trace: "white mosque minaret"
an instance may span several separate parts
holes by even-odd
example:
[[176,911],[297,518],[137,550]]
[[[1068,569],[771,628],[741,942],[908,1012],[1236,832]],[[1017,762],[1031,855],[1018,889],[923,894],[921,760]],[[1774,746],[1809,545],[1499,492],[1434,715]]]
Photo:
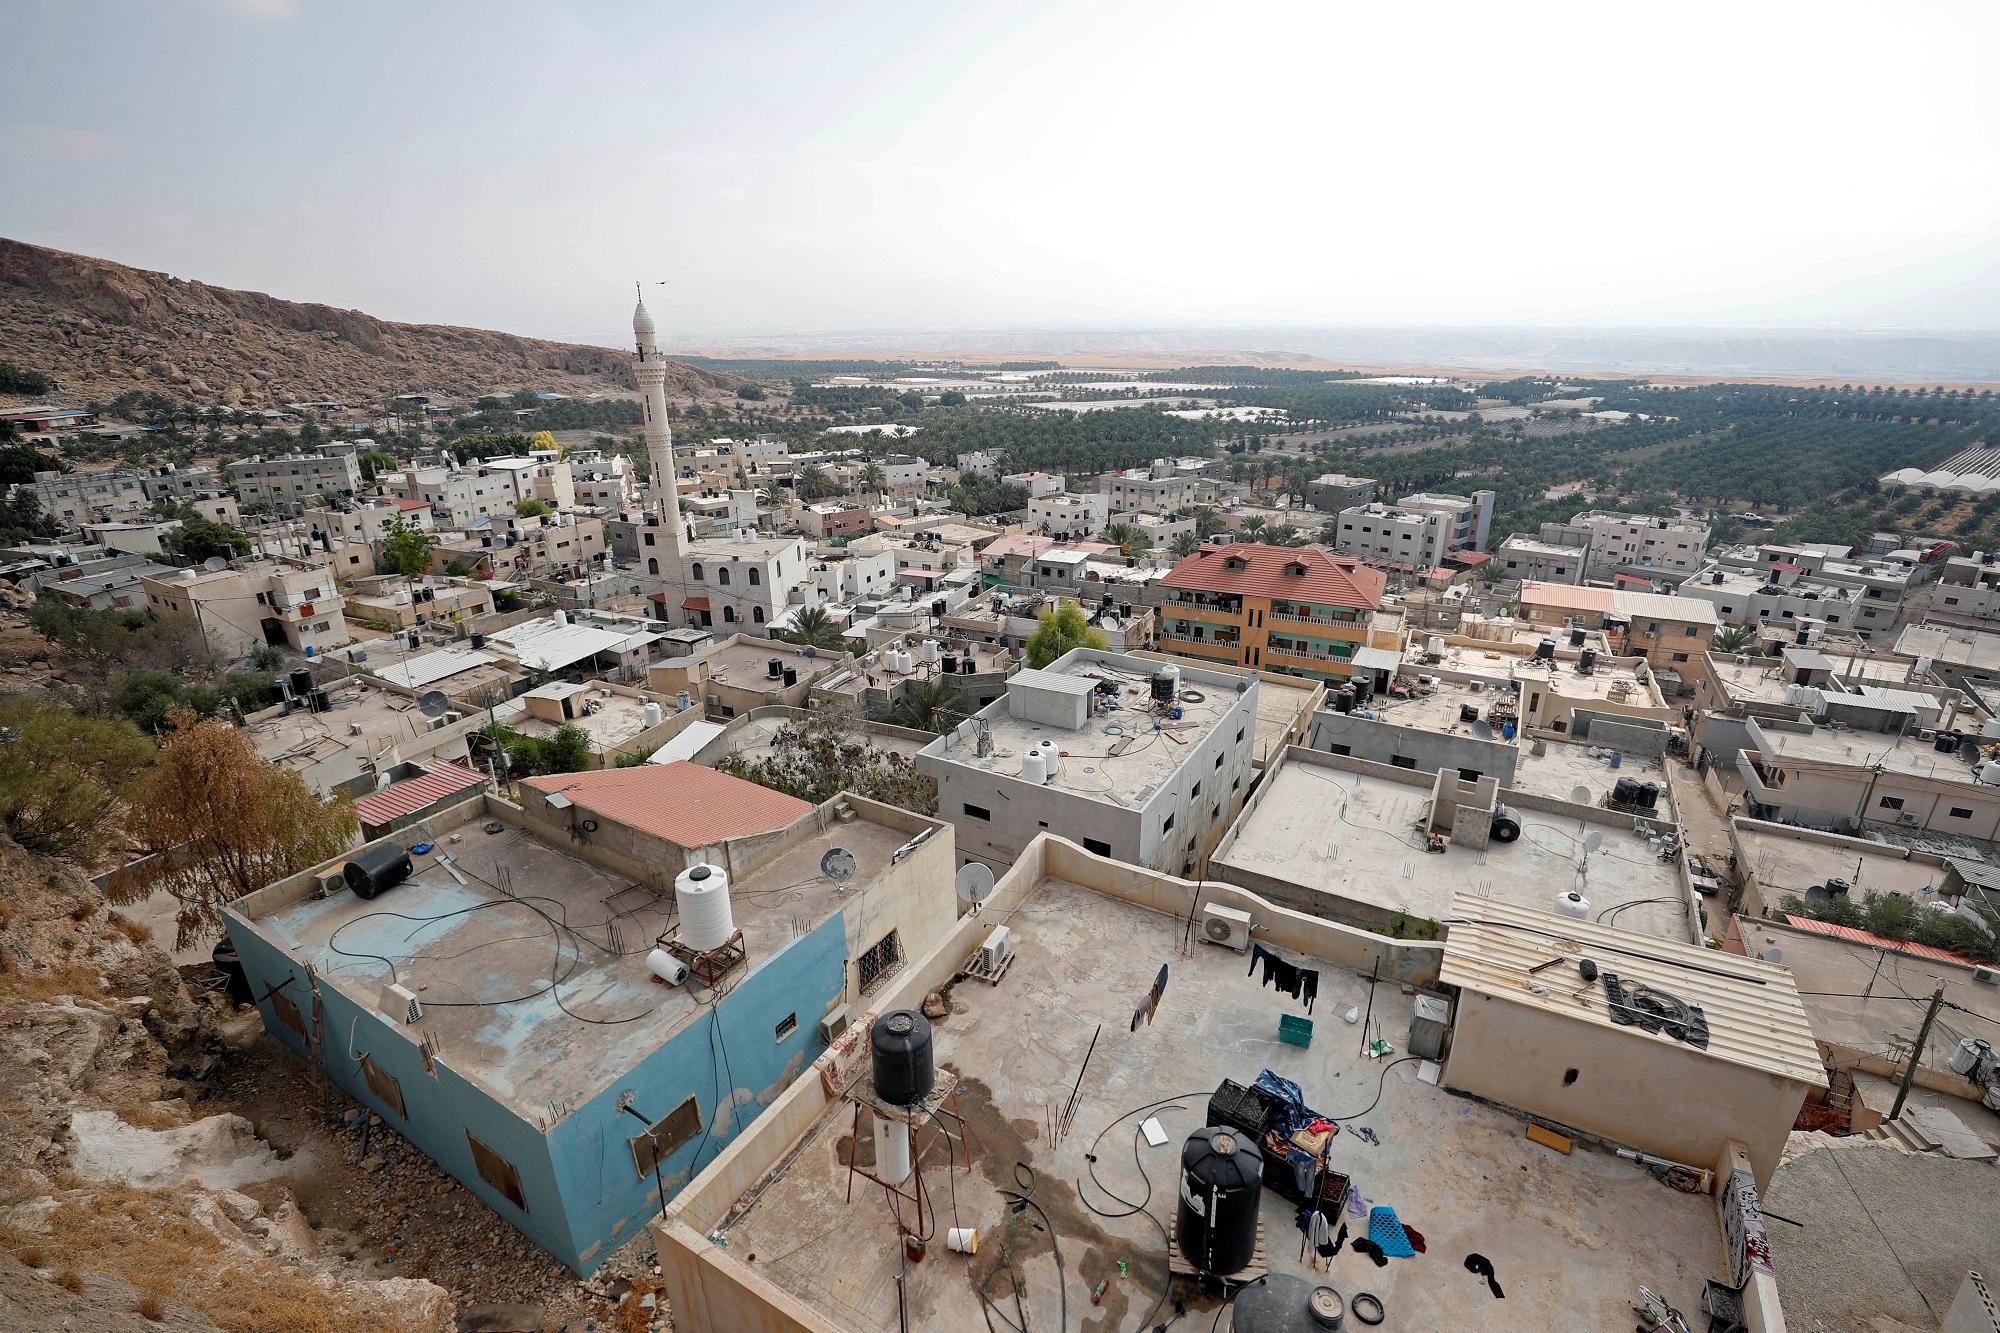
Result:
[[665,395],[666,364],[657,347],[655,323],[640,294],[633,318],[637,357],[635,371],[642,398],[644,417],[644,436],[651,475],[652,498],[647,510],[656,514],[668,532],[670,568],[677,568],[686,536],[677,499],[672,440]]

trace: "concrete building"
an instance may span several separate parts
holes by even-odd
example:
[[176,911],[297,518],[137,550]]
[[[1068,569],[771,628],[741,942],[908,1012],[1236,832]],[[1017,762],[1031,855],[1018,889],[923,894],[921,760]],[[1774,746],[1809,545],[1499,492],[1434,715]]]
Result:
[[605,673],[629,679],[637,676],[662,653],[666,634],[658,620],[597,610],[573,612],[558,610],[549,614],[487,631],[485,649],[516,661],[525,671],[558,674],[570,679],[596,678]]
[[1065,489],[1065,479],[1059,474],[1036,471],[1007,475],[1001,478],[1003,484],[1017,487],[1025,491],[1031,500],[1062,494]]
[[[682,580],[677,588],[669,590],[667,605],[671,613],[678,601],[678,623],[718,629],[723,633],[758,633],[758,627],[771,624],[790,603],[792,591],[808,581],[809,552],[803,538],[760,536],[747,531],[732,537],[688,542],[681,552]],[[659,573],[651,556],[645,567],[648,575]]]
[[1109,497],[1102,493],[1073,494],[1060,491],[1030,499],[1029,520],[1041,533],[1060,539],[1072,539],[1090,537],[1102,532],[1111,520]]
[[[970,1141],[920,1135],[913,1157],[927,1193],[942,1199],[951,1173],[960,1224],[982,1227],[982,1264],[1010,1219],[1008,1164],[1020,1160],[1043,1181],[1038,1199],[1085,1170],[1089,1139],[1107,1126],[1098,1178],[1131,1199],[1172,1173],[1186,1135],[1202,1123],[1204,1089],[1253,1084],[1262,1068],[1297,1085],[1307,1106],[1341,1116],[1382,1095],[1365,1123],[1395,1127],[1368,1143],[1347,1123],[1329,1151],[1333,1166],[1365,1200],[1388,1200],[1426,1235],[1430,1259],[1344,1269],[1330,1280],[1291,1243],[1297,1204],[1268,1187],[1256,1204],[1272,1278],[1381,1291],[1394,1328],[1625,1329],[1641,1284],[1684,1310],[1699,1311],[1707,1278],[1739,1283],[1759,1329],[1782,1324],[1771,1273],[1732,1263],[1722,1218],[1762,1234],[1754,1196],[1741,1190],[1783,1142],[1780,1112],[1803,1094],[1790,1084],[1817,1071],[1808,1034],[1782,969],[1737,959],[1714,968],[1702,953],[1644,941],[1643,980],[1708,1006],[1708,1050],[1611,1021],[1601,986],[1572,1001],[1573,984],[1550,988],[1570,1012],[1485,1013],[1511,1002],[1486,996],[1486,977],[1440,992],[1445,950],[1433,942],[1391,940],[1289,911],[1229,884],[1197,884],[1103,859],[1048,835],[1029,845],[986,902],[878,997],[877,1012],[913,1005],[957,976],[999,923],[1007,925],[1012,961],[1000,985],[957,985],[951,1015],[932,1026],[937,1066],[950,1075]],[[869,1079],[865,1035],[781,1095],[752,1129],[673,1201],[653,1227],[668,1297],[686,1333],[868,1333],[885,1328],[978,1329],[985,1307],[958,1260],[906,1264],[880,1187],[851,1177],[841,1142],[870,1135],[856,1114]],[[1154,1221],[1108,1204],[1100,1215],[1064,1210],[1038,1232],[1022,1221],[1010,1254],[1024,1277],[1004,1308],[1032,1328],[1057,1328],[1065,1304],[1051,1245],[1066,1257],[1068,1303],[1109,1328],[1145,1327],[1173,1315],[1148,1309],[1168,1284],[1167,1243]],[[1295,1006],[1245,976],[1244,953],[1200,940],[1205,905],[1245,914],[1255,942],[1317,975],[1316,1038],[1308,1048],[1276,1041],[1280,1016],[1301,1020]],[[1326,1040],[1330,1015],[1365,1008],[1399,1047],[1417,1009],[1473,1009],[1440,1071],[1366,1060],[1353,1040]],[[1597,1131],[1565,1156],[1527,1141],[1521,1116],[1492,1101],[1446,1095],[1432,1076],[1476,1092],[1493,1066],[1514,1067],[1517,1093],[1536,1116]],[[1714,1193],[1665,1190],[1640,1166],[1593,1145],[1604,1140],[1721,1172]],[[1115,1166],[1108,1148],[1153,1100],[1167,1137]],[[1076,1132],[1053,1145],[1037,1126],[1074,1094]],[[1459,1267],[1473,1251],[1490,1258],[1506,1299]],[[1699,1157],[1721,1129],[1756,1141]],[[1078,1093],[1071,1089],[1098,1026],[1099,1047]],[[1467,971],[1487,958],[1483,942],[1467,942]],[[1162,961],[1171,972],[1156,1005],[1151,991]],[[1609,930],[1589,937],[1628,945],[1640,937]],[[1580,1236],[1589,1238],[1589,1263],[1574,1262]],[[1082,1304],[1102,1277],[1102,1308]],[[1371,973],[1400,984],[1370,988]]]
[[1502,579],[1575,584],[1582,582],[1587,553],[1584,548],[1557,545],[1532,539],[1516,534],[1504,541],[1496,551],[1491,566]]
[[959,453],[956,457],[956,465],[961,475],[968,477],[998,477],[1003,455],[1000,450],[981,450]]
[[1203,479],[1179,472],[1171,459],[1154,459],[1148,467],[1104,473],[1097,478],[1096,491],[1107,498],[1111,512],[1166,514],[1195,502]]
[[1585,511],[1565,522],[1543,523],[1539,536],[1544,543],[1587,549],[1586,580],[1607,581],[1619,574],[1634,574],[1678,583],[1700,567],[1709,538],[1708,524],[1695,520],[1666,518],[1609,511]]
[[466,762],[470,737],[486,720],[486,714],[471,706],[456,707],[434,716],[422,712],[417,701],[423,692],[358,675],[331,681],[327,686],[327,707],[318,711],[296,697],[247,718],[243,727],[262,759],[295,774],[317,795],[327,799],[342,792],[357,795],[376,789],[383,779],[413,764]]
[[[958,846],[963,856],[1005,867],[1044,829],[1132,863],[1168,869],[1196,866],[1223,831],[1252,782],[1257,683],[1252,678],[1193,667],[1174,668],[1130,656],[1078,649],[1043,669],[1018,671],[1007,683],[1006,696],[923,749],[917,766],[938,782],[938,810],[958,828]],[[1155,672],[1179,670],[1171,687],[1178,719],[1147,693]],[[1121,728],[1116,736],[1101,730],[1112,722]]]
[[1374,479],[1347,476],[1339,473],[1326,473],[1315,478],[1306,485],[1307,502],[1315,509],[1327,514],[1337,514],[1343,510],[1367,505],[1374,499],[1377,484]]
[[83,429],[95,425],[99,419],[96,413],[84,408],[69,408],[50,405],[30,406],[0,409],[0,420],[16,427],[25,434],[52,434]]
[[1323,680],[1345,681],[1357,669],[1356,653],[1370,646],[1373,615],[1381,606],[1386,581],[1380,573],[1316,549],[1245,545],[1209,546],[1179,562],[1160,582],[1159,641],[1162,649],[1199,660],[1215,660],[1262,670],[1279,670]]
[[1524,582],[1519,595],[1521,614],[1528,623],[1548,631],[1604,630],[1614,652],[1621,656],[1643,656],[1655,671],[1672,673],[1674,688],[1679,689],[1679,674],[1711,647],[1719,621],[1715,606],[1705,599],[1602,588],[1577,587],[1543,582]]
[[458,623],[494,613],[494,600],[491,590],[480,580],[424,577],[413,581],[400,575],[372,575],[354,580],[344,608],[349,619],[379,628],[401,631],[428,625]]
[[1480,490],[1467,495],[1439,493],[1418,493],[1405,496],[1396,503],[1400,509],[1436,513],[1444,519],[1451,551],[1486,551],[1496,497],[1492,490]]
[[1907,625],[1898,635],[1893,650],[1903,659],[1913,659],[1919,675],[1930,674],[1945,683],[1978,693],[2000,684],[2000,633],[1927,621],[1919,625]]
[[[1568,921],[1557,913],[1557,898],[1573,890],[1583,895],[1593,917],[1612,911],[1619,930],[1689,943],[1702,939],[1697,897],[1679,862],[1662,859],[1651,840],[1674,829],[1670,816],[1616,811],[1502,787],[1491,775],[1469,780],[1453,768],[1425,771],[1293,747],[1270,768],[1247,806],[1208,860],[1208,874],[1290,908],[1373,930],[1435,938],[1452,914],[1454,896],[1466,890],[1537,913],[1549,929]],[[1444,840],[1441,853],[1423,850],[1432,834]],[[1599,835],[1596,848],[1584,850],[1586,832]],[[1515,838],[1494,835],[1510,819]]]
[[622,455],[605,453],[599,450],[583,450],[566,455],[576,504],[618,513],[630,508],[638,496],[638,479],[630,461]]
[[344,601],[327,569],[290,560],[239,561],[222,570],[184,569],[169,575],[141,578],[147,605],[159,614],[185,617],[196,624],[212,651],[225,658],[241,658],[263,644],[281,644],[302,655],[315,656],[347,643],[350,637],[344,614]]
[[1974,552],[1950,558],[1943,563],[1930,608],[1930,617],[1943,622],[1988,627],[2000,619],[2000,557],[1992,552]]
[[1335,550],[1344,556],[1406,572],[1421,572],[1440,566],[1456,547],[1455,526],[1449,514],[1436,509],[1419,509],[1373,502],[1339,512]]
[[[521,808],[487,797],[457,804],[387,840],[394,845],[436,843],[377,903],[344,889],[340,857],[235,902],[225,917],[268,1030],[564,1265],[587,1274],[756,1119],[906,964],[929,953],[956,920],[950,826],[858,798],[840,797],[818,807],[682,762],[529,780]],[[673,901],[675,874],[698,863],[724,875],[730,910],[718,950]],[[648,964],[648,940],[694,958],[707,983],[662,985]],[[821,867],[837,847],[854,872],[836,884]]]
[[820,502],[803,506],[799,512],[799,529],[807,536],[820,540],[837,539],[865,534],[873,528],[873,510],[867,505],[849,502]]
[[1888,691],[1856,696],[1826,696],[1818,721],[1749,716],[1740,723],[1746,735],[1734,766],[1745,787],[1745,814],[1849,833],[1871,824],[1961,837],[1985,842],[2000,841],[2000,785],[1980,776],[1996,752],[1993,743],[1968,730],[1960,740],[1948,714],[1939,721],[1947,730],[1943,739],[1922,739],[1915,704]]
[[109,520],[120,514],[146,507],[149,501],[143,479],[139,474],[121,470],[104,471],[38,471],[31,483],[17,483],[11,490],[26,490],[34,495],[43,513],[67,529],[79,529],[86,523]]
[[297,514],[309,507],[319,507],[327,496],[335,500],[351,499],[361,492],[363,484],[357,456],[350,452],[327,454],[297,455],[267,459],[255,457],[225,464],[225,476],[243,504],[264,503],[280,514]]
[[674,657],[652,665],[647,672],[648,689],[665,696],[685,692],[701,703],[708,719],[728,719],[757,708],[773,706],[802,707],[814,687],[847,667],[853,659],[843,652],[804,648],[798,645],[737,633],[694,655]]

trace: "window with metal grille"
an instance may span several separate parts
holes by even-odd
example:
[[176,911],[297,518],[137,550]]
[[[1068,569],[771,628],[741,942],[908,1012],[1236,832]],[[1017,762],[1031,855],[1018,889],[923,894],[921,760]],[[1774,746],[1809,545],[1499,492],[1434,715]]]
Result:
[[489,1148],[467,1131],[466,1137],[477,1172],[482,1180],[515,1206],[523,1211],[528,1211],[517,1170],[512,1164]]
[[892,929],[888,934],[863,953],[857,961],[858,990],[865,994],[898,966],[902,960],[899,933]]
[[696,1099],[690,1097],[646,1131],[629,1140],[638,1178],[651,1176],[656,1165],[669,1159],[678,1148],[693,1140],[701,1131],[701,1118]]
[[398,1117],[408,1119],[399,1081],[382,1069],[369,1057],[363,1056],[360,1063],[363,1076],[371,1092],[385,1105],[395,1112]]

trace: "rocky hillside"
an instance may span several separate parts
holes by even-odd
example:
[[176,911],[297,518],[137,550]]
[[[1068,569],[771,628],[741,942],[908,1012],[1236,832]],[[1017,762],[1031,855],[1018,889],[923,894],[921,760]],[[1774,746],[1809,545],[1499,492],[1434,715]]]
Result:
[[456,1324],[451,1297],[432,1282],[377,1276],[322,1239],[293,1198],[279,1157],[242,1115],[199,1115],[192,1102],[228,1052],[256,1041],[256,1011],[191,997],[178,972],[139,927],[106,910],[101,895],[68,864],[37,861],[0,834],[0,1036],[0,1327],[11,1329],[172,1329],[187,1333],[246,1333],[271,1328],[379,1333],[448,1333]]
[[[540,340],[486,330],[382,321],[360,312],[229,289],[0,238],[0,348],[9,362],[59,379],[65,400],[107,401],[128,390],[157,391],[182,400],[254,407],[315,400],[357,401],[405,391],[454,396],[531,389],[582,395],[637,390],[628,355],[622,350]],[[729,394],[739,379],[678,364],[668,384],[670,395],[695,398]]]

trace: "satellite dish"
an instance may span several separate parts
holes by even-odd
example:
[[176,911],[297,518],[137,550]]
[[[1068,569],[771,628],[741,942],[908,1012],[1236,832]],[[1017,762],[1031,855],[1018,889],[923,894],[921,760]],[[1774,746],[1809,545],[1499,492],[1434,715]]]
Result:
[[219,555],[213,555],[205,560],[202,567],[208,571],[219,571],[228,568],[229,562],[226,557]]
[[449,709],[450,701],[447,695],[441,691],[433,690],[422,695],[418,701],[418,707],[426,717],[439,717]]
[[1761,956],[1763,960],[1775,964],[1782,963],[1782,952],[1780,948],[1774,947],[1764,952]]
[[1592,831],[1586,837],[1583,844],[1586,854],[1595,853],[1603,844],[1603,834],[1598,831]]
[[855,873],[858,867],[857,859],[852,851],[844,847],[834,847],[824,854],[819,862],[821,874],[837,883],[842,883],[850,879]]
[[955,879],[955,890],[959,900],[976,908],[990,896],[995,884],[994,874],[989,866],[978,862],[970,862],[959,871]]
[[1591,790],[1587,785],[1579,784],[1573,788],[1571,795],[1572,803],[1582,805],[1591,805]]

